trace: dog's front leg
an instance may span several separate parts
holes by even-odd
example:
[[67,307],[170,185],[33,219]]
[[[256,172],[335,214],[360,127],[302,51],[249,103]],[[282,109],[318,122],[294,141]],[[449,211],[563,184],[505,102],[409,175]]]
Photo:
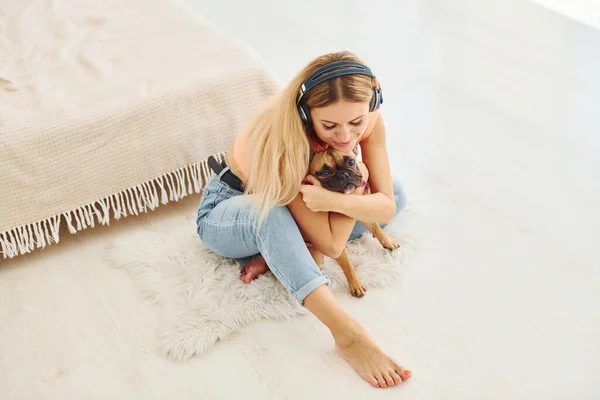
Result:
[[383,247],[389,250],[396,250],[401,246],[397,242],[390,238],[377,223],[362,223],[373,235],[380,242]]
[[344,247],[342,254],[336,260],[339,265],[343,271],[347,279],[351,294],[356,297],[363,297],[366,292],[366,288],[363,284],[358,276],[354,267],[350,261],[346,247]]

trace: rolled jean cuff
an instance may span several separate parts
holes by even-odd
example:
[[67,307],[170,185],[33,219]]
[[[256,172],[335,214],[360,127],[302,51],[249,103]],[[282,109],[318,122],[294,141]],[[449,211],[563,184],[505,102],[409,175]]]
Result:
[[317,288],[325,284],[329,286],[330,282],[329,278],[323,275],[321,275],[312,280],[307,283],[293,294],[300,303],[303,304],[304,299],[313,291]]

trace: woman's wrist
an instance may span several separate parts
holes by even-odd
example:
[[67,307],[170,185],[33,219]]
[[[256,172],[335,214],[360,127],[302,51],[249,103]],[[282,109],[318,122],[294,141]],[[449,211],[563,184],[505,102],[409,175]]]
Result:
[[342,214],[347,215],[349,207],[349,203],[354,200],[355,196],[361,196],[366,194],[366,187],[359,187],[352,192],[348,194],[337,193],[333,193],[335,196],[335,202],[333,202],[334,208],[332,211]]
[[330,205],[331,203],[331,208],[330,212],[334,212],[338,213],[343,214],[343,210],[345,209],[345,204],[344,204],[346,196],[343,194],[335,192],[331,192],[332,199]]

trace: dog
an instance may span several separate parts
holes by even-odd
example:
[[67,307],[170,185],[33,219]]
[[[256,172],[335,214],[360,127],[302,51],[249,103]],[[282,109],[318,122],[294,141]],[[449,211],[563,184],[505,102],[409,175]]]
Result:
[[[323,188],[340,193],[349,194],[359,187],[366,186],[366,191],[370,190],[367,183],[363,181],[363,176],[359,169],[358,150],[355,146],[353,151],[349,153],[330,148],[312,155],[309,167],[309,173],[317,178]],[[351,294],[356,297],[363,297],[366,292],[366,288],[358,276],[354,267],[350,261],[345,246],[342,254],[336,260],[346,276]],[[387,250],[394,250],[400,247],[395,241],[388,237],[378,223],[361,223]],[[312,244],[306,243],[309,250],[318,267],[322,269],[323,255]]]

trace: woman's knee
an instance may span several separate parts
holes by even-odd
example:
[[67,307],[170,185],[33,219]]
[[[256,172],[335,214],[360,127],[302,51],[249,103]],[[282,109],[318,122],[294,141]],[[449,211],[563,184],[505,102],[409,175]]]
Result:
[[393,190],[396,206],[396,214],[398,214],[405,209],[407,202],[407,197],[402,184],[399,180],[393,178]]
[[265,218],[261,220],[258,211],[253,215],[255,216],[254,223],[257,228],[257,234],[266,229],[277,231],[280,230],[288,231],[291,229],[298,229],[297,225],[289,209],[285,206],[273,206],[268,212]]

